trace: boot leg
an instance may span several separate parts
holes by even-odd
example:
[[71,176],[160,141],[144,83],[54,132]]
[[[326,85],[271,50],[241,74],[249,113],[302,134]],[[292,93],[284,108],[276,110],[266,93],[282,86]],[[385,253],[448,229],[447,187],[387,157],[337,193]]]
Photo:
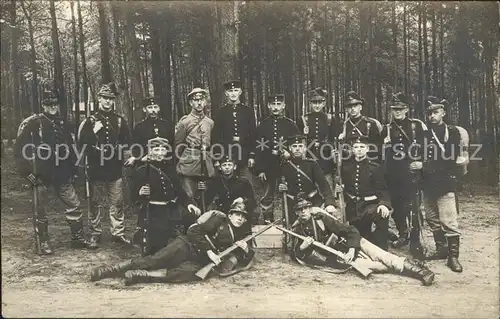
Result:
[[428,286],[432,285],[435,275],[432,271],[411,259],[406,258],[404,262],[403,268],[403,274],[416,279],[420,280],[424,286]]
[[433,231],[434,242],[435,241],[436,250],[435,252],[431,254],[426,256],[425,260],[438,260],[447,259],[448,257],[448,250],[446,244],[446,239],[443,230]]
[[132,268],[131,260],[127,260],[110,266],[106,265],[96,267],[91,270],[90,275],[90,281],[97,281],[106,278],[119,277]]
[[68,223],[70,227],[71,233],[71,248],[87,248],[88,244],[84,237],[83,230],[83,223],[81,219],[76,221],[74,220],[68,220]]
[[459,247],[460,239],[459,235],[454,235],[456,236],[449,236],[447,237],[448,245],[448,256],[447,265],[452,271],[457,272],[462,272],[463,268],[461,264],[460,264],[458,260],[459,254]]
[[150,271],[144,270],[130,270],[125,273],[125,279],[124,283],[126,287],[137,283],[144,283],[157,281],[161,278],[166,277],[167,273],[167,269],[160,269],[158,270],[154,270]]
[[48,255],[53,253],[48,241],[49,240],[48,229],[48,221],[46,220],[44,221],[40,221],[36,223],[38,223],[38,227],[40,244],[40,249],[38,252],[39,255]]

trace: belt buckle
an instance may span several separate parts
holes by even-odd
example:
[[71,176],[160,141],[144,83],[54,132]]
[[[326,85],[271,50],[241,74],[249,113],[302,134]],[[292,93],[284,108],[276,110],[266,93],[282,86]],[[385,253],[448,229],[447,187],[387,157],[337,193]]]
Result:
[[278,155],[278,150],[272,150],[272,155],[276,155],[274,156]]
[[232,142],[239,142],[240,141],[240,137],[238,136],[233,136],[232,140],[234,141]]
[[320,143],[319,142],[315,142],[314,144],[314,148],[315,146],[316,148],[320,146]]

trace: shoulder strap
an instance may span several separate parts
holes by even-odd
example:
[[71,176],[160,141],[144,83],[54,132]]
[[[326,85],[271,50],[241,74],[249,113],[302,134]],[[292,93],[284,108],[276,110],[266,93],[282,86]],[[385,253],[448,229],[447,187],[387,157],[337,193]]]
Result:
[[303,171],[291,161],[288,161],[289,164],[298,172],[302,175],[309,181],[314,184],[311,178]]

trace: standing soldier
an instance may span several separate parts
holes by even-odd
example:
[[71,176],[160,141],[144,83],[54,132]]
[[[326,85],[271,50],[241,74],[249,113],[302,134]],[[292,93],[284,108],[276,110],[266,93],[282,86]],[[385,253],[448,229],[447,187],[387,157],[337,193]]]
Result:
[[[331,214],[336,213],[334,196],[332,190],[329,186],[325,176],[317,161],[305,158],[306,150],[306,136],[299,134],[288,138],[288,147],[291,154],[291,158],[283,162],[282,171],[283,181],[279,182],[278,191],[287,193],[288,202],[288,207],[293,207],[298,193],[305,193],[306,199],[310,201],[317,207],[324,205],[327,212]],[[296,217],[291,215],[290,222],[293,223]]]
[[207,190],[206,197],[207,206],[214,202],[215,206],[213,209],[221,211],[228,211],[231,205],[236,199],[241,198],[246,205],[250,224],[256,224],[258,216],[255,212],[256,204],[253,190],[249,181],[244,179],[240,179],[236,172],[238,167],[235,159],[225,155],[220,161],[219,169],[221,174],[208,181],[208,188],[205,182],[201,181],[200,189]]
[[[429,96],[427,112],[429,121],[428,140],[425,151],[425,158],[423,170],[423,180],[424,202],[426,209],[426,219],[433,233],[437,251],[428,259],[447,259],[447,265],[453,272],[462,272],[463,268],[458,260],[459,255],[460,233],[458,222],[458,215],[455,190],[457,177],[466,159],[460,155],[460,132],[455,126],[446,124],[443,120],[445,113],[445,100],[441,101],[433,96]],[[446,241],[449,247],[446,251]]]
[[383,166],[367,158],[368,146],[368,137],[358,136],[352,135],[350,141],[354,158],[351,160],[343,162],[342,170],[342,174],[344,185],[344,197],[346,201],[346,217],[349,222],[356,227],[362,236],[384,250],[388,250],[387,239],[388,241],[388,218],[390,214],[390,202],[386,184]]
[[284,151],[285,144],[288,137],[299,133],[299,129],[291,119],[284,116],[285,102],[285,98],[284,94],[276,94],[268,97],[268,105],[271,115],[262,121],[256,130],[256,156],[255,171],[261,181],[265,186],[265,192],[259,204],[265,220],[274,220],[273,211],[273,204],[276,188],[277,179],[281,177],[281,166],[282,156],[289,156],[288,152]]
[[[217,111],[212,132],[212,143],[217,144],[223,147],[223,152],[214,152],[214,158],[218,159],[221,154],[235,157],[236,163],[239,170],[239,176],[252,182],[252,177],[249,168],[253,167],[255,160],[254,143],[256,124],[253,109],[240,102],[240,98],[242,93],[241,83],[238,79],[224,84],[225,94],[228,99],[228,103]],[[235,154],[240,149],[242,153]],[[239,148],[234,147],[238,144]],[[216,160],[216,166],[219,164]]]
[[339,140],[350,141],[352,136],[363,136],[368,138],[368,142],[370,146],[370,150],[368,154],[369,158],[378,162],[380,154],[380,148],[382,143],[381,136],[382,125],[379,121],[373,118],[362,115],[361,111],[363,107],[364,101],[355,91],[349,91],[346,95],[345,109],[348,116],[343,124],[342,131],[339,136]]
[[[391,203],[394,209],[393,218],[399,233],[399,238],[391,244],[395,247],[399,248],[407,245],[410,240],[410,231],[408,221],[410,217],[410,211],[413,211],[412,229],[414,228],[413,234],[418,234],[419,229],[417,216],[420,204],[419,203],[421,184],[422,152],[422,147],[427,128],[423,122],[417,119],[407,117],[409,106],[405,96],[401,93],[397,93],[394,97],[391,106],[392,121],[383,127],[382,134],[384,141],[385,162],[388,169],[386,173],[387,182],[391,199]],[[410,244],[412,253],[415,254],[415,250],[418,245],[417,238],[411,238]]]
[[98,205],[98,191],[100,184],[104,187],[109,199],[109,214],[113,241],[120,243],[131,244],[125,236],[124,213],[123,208],[122,169],[123,151],[130,143],[130,135],[128,126],[125,119],[113,110],[117,93],[115,87],[112,83],[103,85],[98,93],[99,101],[99,110],[82,122],[79,128],[78,137],[79,144],[84,147],[89,165],[89,173],[87,177],[90,181],[91,203],[89,221],[89,226],[91,231],[90,246],[97,249],[102,231],[101,224],[102,205]]
[[[138,218],[139,231],[134,236],[134,243],[141,243],[143,255],[152,254],[166,246],[169,241],[177,236],[176,230],[183,227],[186,221],[195,221],[200,212],[182,188],[174,167],[167,162],[166,157],[168,153],[169,141],[163,138],[154,138],[148,141],[149,150],[146,161],[141,161],[142,165],[138,166],[133,176],[131,190],[133,199],[142,203]],[[185,206],[192,216],[188,216],[184,208]],[[187,229],[180,229],[180,233],[184,233]]]
[[80,201],[72,183],[74,177],[77,173],[77,157],[74,151],[75,143],[70,129],[64,119],[60,117],[60,108],[57,93],[48,91],[44,93],[42,103],[43,113],[33,115],[27,118],[20,124],[14,149],[19,172],[24,177],[33,185],[33,191],[40,195],[41,203],[40,207],[35,207],[34,222],[37,240],[40,244],[36,252],[43,255],[53,253],[49,244],[48,221],[46,214],[46,207],[48,203],[47,187],[52,185],[56,194],[66,207],[65,216],[71,230],[71,248],[84,248],[88,246],[84,238],[83,232],[82,213],[80,209]]
[[[144,119],[135,125],[132,136],[132,141],[133,145],[130,150],[132,155],[125,163],[126,167],[132,165],[146,153],[148,149],[148,140],[159,137],[166,139],[168,142],[170,150],[173,150],[174,132],[174,127],[167,120],[160,118],[160,108],[153,97],[149,96],[144,98],[143,97],[142,105],[143,111],[145,115]],[[168,159],[173,157],[172,152],[168,152],[165,158]]]
[[327,91],[321,88],[317,88],[309,92],[309,103],[312,111],[302,116],[302,121],[298,121],[297,125],[302,132],[307,136],[307,147],[312,146],[307,155],[312,155],[317,161],[325,175],[329,184],[333,189],[333,173],[335,169],[334,161],[334,147],[333,140],[337,137],[340,132],[340,125],[332,115],[323,111],[326,105]]
[[205,89],[195,88],[186,96],[192,109],[190,113],[182,117],[179,121],[176,128],[175,134],[176,156],[179,156],[177,167],[177,171],[181,177],[182,186],[189,197],[192,198],[199,197],[196,193],[199,180],[215,176],[215,172],[212,160],[208,155],[207,149],[211,146],[211,134],[214,124],[213,120],[209,118],[205,115],[205,108],[207,103],[208,93]]

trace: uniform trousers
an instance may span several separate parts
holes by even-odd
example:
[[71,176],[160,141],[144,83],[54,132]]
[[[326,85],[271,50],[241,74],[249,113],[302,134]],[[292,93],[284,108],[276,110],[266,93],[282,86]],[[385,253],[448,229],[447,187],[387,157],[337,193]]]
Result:
[[99,236],[102,232],[101,224],[103,205],[99,203],[99,189],[104,188],[105,195],[106,195],[109,201],[109,216],[111,225],[110,230],[112,236],[124,236],[125,232],[123,202],[123,190],[122,185],[123,181],[121,177],[113,181],[101,181],[97,180],[91,181],[91,207],[89,211],[89,228],[92,236]]
[[[55,194],[62,202],[65,206],[65,217],[67,221],[81,221],[82,213],[80,207],[80,201],[73,185],[69,183],[59,185],[54,185],[53,187]],[[37,223],[41,223],[44,224],[48,223],[47,215],[46,214],[46,210],[49,204],[48,199],[49,188],[45,185],[38,185],[37,188],[38,197],[39,201],[38,212],[38,218]]]
[[460,232],[458,224],[458,215],[456,203],[456,195],[453,191],[440,196],[432,195],[434,194],[424,192],[424,204],[426,215],[426,219],[429,226],[433,232],[442,230],[445,234],[445,236],[456,236],[460,235]]

